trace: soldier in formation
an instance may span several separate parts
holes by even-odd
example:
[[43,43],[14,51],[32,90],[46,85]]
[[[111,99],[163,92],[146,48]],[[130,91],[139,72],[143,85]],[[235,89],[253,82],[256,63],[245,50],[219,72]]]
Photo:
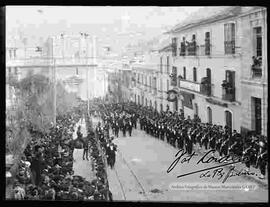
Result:
[[[126,125],[125,130],[129,130],[136,126],[137,121],[139,121],[140,129],[144,131],[148,134],[160,140],[165,141],[174,147],[181,149],[185,149],[190,155],[196,145],[200,149],[202,149],[206,152],[212,149],[221,157],[226,156],[230,154],[234,154],[238,156],[247,156],[249,161],[245,162],[247,172],[251,166],[259,168],[261,172],[260,178],[264,179],[267,165],[267,141],[266,137],[259,135],[248,135],[244,137],[234,130],[233,133],[228,126],[223,127],[219,125],[214,125],[207,123],[202,123],[199,117],[195,116],[193,120],[189,117],[185,119],[182,109],[179,113],[175,112],[173,113],[169,111],[159,113],[151,107],[145,107],[137,105],[134,103],[123,103],[121,104],[110,104],[106,106],[107,110],[114,113],[125,121]],[[113,124],[111,125],[115,126],[115,118],[112,116]]]

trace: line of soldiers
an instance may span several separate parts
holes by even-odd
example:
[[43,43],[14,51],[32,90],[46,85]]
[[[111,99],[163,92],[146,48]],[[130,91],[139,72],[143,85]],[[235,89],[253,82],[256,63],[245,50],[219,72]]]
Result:
[[113,139],[114,138],[109,136],[109,132],[107,127],[106,124],[102,127],[100,122],[99,122],[96,128],[96,132],[100,141],[101,147],[104,151],[106,155],[108,165],[113,169],[115,164],[116,158],[117,145],[112,142]]
[[126,113],[121,107],[121,105],[117,104],[113,105],[101,105],[100,108],[101,113],[101,117],[104,123],[105,130],[109,131],[110,126],[111,127],[113,134],[117,137],[119,137],[119,132],[121,129],[124,138],[125,136],[126,138],[127,131],[129,136],[132,136],[132,132],[133,128],[137,129],[137,124],[138,116],[135,114]]
[[[176,112],[173,113],[169,111],[159,113],[151,107],[147,107],[139,106],[134,103],[119,103],[117,104],[107,104],[105,107],[102,103],[103,113],[103,120],[104,120],[111,124],[114,130],[118,123],[120,130],[123,125],[123,121],[121,121],[127,117],[131,120],[131,126],[136,126],[137,120],[139,120],[141,130],[143,130],[148,134],[159,139],[166,141],[173,146],[182,149],[186,149],[189,154],[191,154],[195,145],[198,144],[200,148],[204,148],[206,152],[210,149],[215,149],[218,153],[220,157],[228,155],[230,153],[240,156],[244,156],[249,157],[249,161],[245,162],[246,167],[246,171],[249,171],[250,166],[259,167],[261,174],[260,178],[265,179],[267,160],[267,139],[265,136],[257,135],[250,133],[245,136],[243,136],[235,130],[231,131],[227,126],[223,127],[219,125],[214,125],[207,123],[201,123],[198,117],[192,120],[189,117],[185,119],[184,114]],[[116,131],[116,137],[118,134]]]

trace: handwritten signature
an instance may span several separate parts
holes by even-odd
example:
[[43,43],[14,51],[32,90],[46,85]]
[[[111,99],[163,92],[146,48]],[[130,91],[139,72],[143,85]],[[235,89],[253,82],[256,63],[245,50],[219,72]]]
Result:
[[[197,162],[197,165],[201,163],[206,164],[219,164],[218,166],[214,166],[207,168],[202,169],[177,176],[177,178],[183,177],[189,175],[203,172],[200,176],[200,178],[206,177],[211,178],[217,177],[219,179],[224,178],[222,182],[223,184],[230,177],[236,176],[247,175],[255,175],[255,173],[251,172],[244,172],[243,170],[237,171],[236,172],[235,166],[231,166],[228,172],[226,173],[223,168],[225,166],[229,165],[233,165],[240,162],[244,163],[250,160],[249,159],[248,157],[241,157],[236,155],[230,154],[223,157],[217,158],[213,155],[209,155],[214,152],[216,151],[214,150],[210,150],[204,154]],[[197,153],[193,152],[189,154],[181,148],[175,155],[176,158],[171,164],[167,170],[167,173],[170,173],[180,161],[181,164],[188,163],[189,163],[191,159],[199,155]]]

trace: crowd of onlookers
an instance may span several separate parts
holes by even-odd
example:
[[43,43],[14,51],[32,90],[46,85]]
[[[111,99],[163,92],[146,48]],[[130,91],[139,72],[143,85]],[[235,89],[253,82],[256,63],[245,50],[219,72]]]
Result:
[[103,178],[104,170],[102,162],[99,158],[100,157],[100,153],[95,146],[95,135],[89,124],[90,122],[86,112],[88,131],[87,139],[91,147],[91,157],[95,162],[96,179],[92,180],[91,182],[78,175],[74,175],[73,166],[73,153],[77,140],[73,140],[73,134],[75,131],[76,123],[82,118],[82,114],[74,113],[70,113],[63,116],[58,116],[56,125],[52,126],[47,134],[33,129],[29,129],[32,137],[31,141],[24,151],[24,154],[20,161],[17,175],[13,182],[13,199],[20,200],[112,200],[112,196]]

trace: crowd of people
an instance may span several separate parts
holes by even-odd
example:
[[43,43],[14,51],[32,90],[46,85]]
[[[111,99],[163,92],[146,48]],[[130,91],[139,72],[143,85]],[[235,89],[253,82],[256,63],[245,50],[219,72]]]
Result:
[[[103,168],[104,164],[100,158],[100,153],[97,149],[95,135],[91,126],[88,115],[87,118],[88,134],[87,139],[82,139],[80,132],[76,134],[80,136],[75,140],[73,140],[73,134],[75,130],[76,123],[81,119],[82,114],[70,113],[63,116],[58,116],[57,119],[56,124],[50,128],[49,133],[40,132],[30,128],[29,130],[33,138],[26,148],[19,164],[18,171],[16,178],[13,183],[13,194],[12,199],[21,200],[108,200],[112,201],[112,195],[104,178],[105,169]],[[91,157],[95,165],[96,179],[93,179],[91,182],[78,175],[74,175],[73,166],[73,150],[77,147],[78,141],[83,141],[83,147],[87,149],[84,153],[85,158],[88,159],[88,146],[91,146]]]
[[231,130],[228,126],[224,126],[206,123],[202,123],[199,117],[193,118],[195,119],[185,118],[183,111],[179,112],[172,112],[168,110],[160,113],[151,107],[141,106],[131,102],[127,103],[104,104],[103,101],[99,103],[102,118],[107,130],[110,126],[116,137],[118,137],[119,130],[123,131],[123,135],[125,138],[127,128],[130,132],[131,137],[132,128],[137,128],[137,123],[140,122],[140,129],[145,131],[148,134],[156,138],[167,142],[174,147],[181,149],[185,149],[190,155],[196,145],[200,148],[207,151],[213,148],[219,157],[234,155],[241,157],[248,157],[245,162],[246,168],[246,172],[249,172],[251,166],[260,169],[261,174],[259,178],[264,180],[265,178],[267,163],[267,138],[261,135],[257,135],[253,133],[249,133],[244,136],[239,133],[235,130]]

